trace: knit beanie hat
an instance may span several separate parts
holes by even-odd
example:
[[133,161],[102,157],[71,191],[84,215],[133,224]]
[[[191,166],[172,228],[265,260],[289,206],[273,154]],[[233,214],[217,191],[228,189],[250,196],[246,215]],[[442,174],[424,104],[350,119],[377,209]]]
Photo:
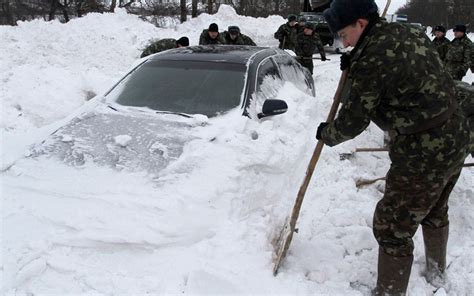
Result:
[[182,37],[180,38],[175,42],[178,44],[185,47],[185,46],[189,46],[189,39],[186,37]]
[[455,28],[454,26],[453,31],[459,31],[465,33],[466,33],[467,28],[466,27],[465,25],[462,25],[458,24],[460,25],[455,25]]
[[446,29],[445,27],[441,25],[438,25],[434,27],[434,31],[436,32],[437,31],[444,33],[446,33]]
[[370,14],[375,13],[379,10],[374,0],[335,0],[331,3],[330,8],[326,9],[323,13],[328,24],[332,32],[335,34],[340,30],[351,24],[353,24],[357,19],[366,17]]
[[213,32],[218,32],[218,25],[215,23],[211,23],[209,27],[208,31]]

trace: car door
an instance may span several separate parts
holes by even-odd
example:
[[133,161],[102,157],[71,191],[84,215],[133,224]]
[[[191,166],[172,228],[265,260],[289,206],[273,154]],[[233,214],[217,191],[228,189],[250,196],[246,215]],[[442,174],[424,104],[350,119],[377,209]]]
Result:
[[255,82],[249,103],[244,114],[249,116],[255,118],[256,114],[260,112],[262,108],[264,101],[268,99],[273,99],[277,96],[278,89],[282,84],[282,76],[277,65],[270,55],[260,61],[257,67],[255,74]]

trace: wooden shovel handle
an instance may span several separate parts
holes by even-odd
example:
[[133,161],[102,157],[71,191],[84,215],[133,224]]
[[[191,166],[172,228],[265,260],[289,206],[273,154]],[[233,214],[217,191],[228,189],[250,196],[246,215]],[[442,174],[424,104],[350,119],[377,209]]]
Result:
[[[301,186],[298,192],[294,207],[293,208],[290,221],[289,221],[292,228],[296,228],[296,224],[302,204],[307,188],[309,184],[315,168],[321,154],[324,145],[323,141],[319,140],[314,151],[311,159],[308,165],[305,177]],[[336,115],[341,99],[343,89],[348,76],[348,70],[344,70],[341,75],[337,89],[333,99],[333,102],[329,113],[327,117],[327,122],[332,122]]]

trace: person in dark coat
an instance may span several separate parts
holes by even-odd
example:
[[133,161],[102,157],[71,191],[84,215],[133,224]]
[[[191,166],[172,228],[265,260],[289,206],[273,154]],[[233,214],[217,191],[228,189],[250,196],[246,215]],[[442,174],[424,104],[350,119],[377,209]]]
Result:
[[226,45],[247,45],[256,46],[256,45],[250,37],[240,32],[240,28],[237,26],[229,26],[227,31],[225,31],[222,34]]
[[444,62],[446,58],[446,55],[449,49],[450,44],[450,40],[449,39],[445,37],[446,33],[446,30],[444,26],[438,25],[439,26],[435,26],[434,31],[435,37],[432,42],[434,46],[435,46],[442,61]]
[[144,49],[140,57],[141,58],[145,57],[152,54],[160,52],[166,50],[181,47],[189,46],[189,40],[187,37],[183,36],[177,40],[172,38],[169,38],[161,39],[157,41],[153,42]]
[[448,207],[449,197],[460,175],[462,167],[472,145],[471,133],[463,111],[458,106],[454,81],[444,68],[428,37],[423,30],[410,25],[397,22],[388,23],[379,17],[377,4],[372,0],[334,0],[324,14],[332,32],[337,33],[345,47],[354,46],[349,56],[341,56],[341,69],[348,71],[348,81],[337,118],[332,123],[320,123],[316,137],[331,147],[356,137],[373,122],[383,130],[392,133],[389,154],[391,165],[386,177],[385,194],[376,206],[372,225],[374,236],[378,243],[377,283],[372,295],[405,295],[410,277],[414,249],[413,236],[421,224],[425,248],[427,281],[435,286],[437,278],[442,278],[446,268],[446,255],[449,230]]
[[322,61],[326,61],[326,57],[323,45],[318,34],[314,31],[314,24],[306,23],[304,30],[298,34],[297,38],[296,49],[295,47],[296,58],[300,63],[301,65],[305,67],[313,74],[313,54],[317,48],[318,50]]
[[208,29],[203,30],[203,31],[200,36],[199,43],[199,45],[220,44],[224,44],[225,42],[219,32],[218,25],[215,23],[211,23]]
[[297,22],[297,16],[292,14],[288,16],[288,22],[280,26],[277,31],[274,35],[274,38],[279,40],[279,49],[289,49],[294,51],[296,44],[296,39],[298,32],[299,28]]

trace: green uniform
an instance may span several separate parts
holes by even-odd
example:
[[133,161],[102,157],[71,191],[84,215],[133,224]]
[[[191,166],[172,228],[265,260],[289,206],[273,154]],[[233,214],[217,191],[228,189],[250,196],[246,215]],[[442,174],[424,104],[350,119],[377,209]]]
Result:
[[470,66],[471,61],[472,57],[472,52],[473,48],[471,40],[465,35],[461,38],[456,38],[451,42],[450,47],[447,53],[445,63],[446,70],[448,71],[455,80],[462,80]]
[[279,40],[280,43],[279,46],[280,49],[286,49],[295,50],[295,48],[297,40],[298,28],[298,24],[292,27],[288,24],[290,23],[286,23],[282,25],[281,25],[277,31],[274,35],[274,38]]
[[454,82],[444,69],[436,53],[432,49],[431,42],[422,30],[405,24],[397,23],[388,23],[379,20],[369,24],[351,54],[348,88],[343,99],[343,105],[336,119],[322,130],[321,136],[324,143],[332,146],[353,138],[365,130],[371,121],[378,125],[383,131],[390,131],[395,135],[391,140],[389,155],[392,162],[387,177],[384,197],[378,202],[374,215],[373,228],[374,234],[382,250],[388,255],[407,258],[413,254],[413,243],[412,238],[420,224],[429,228],[437,229],[448,225],[448,197],[458,178],[469,149],[469,132],[466,119],[456,103]]
[[231,40],[230,34],[228,31],[224,31],[222,34],[226,45],[245,45],[256,46],[256,45],[251,38],[244,34],[240,33],[239,32],[238,37],[233,40],[232,38]]
[[142,58],[146,56],[166,50],[174,48],[178,47],[177,46],[176,40],[171,38],[166,38],[168,39],[163,39],[153,42],[148,46],[145,49],[142,53],[140,57]]
[[221,44],[225,44],[225,42],[221,34],[218,34],[216,38],[214,39],[210,38],[208,32],[210,32],[206,29],[201,33],[199,41],[199,45],[210,45]]
[[446,55],[449,49],[450,44],[450,40],[445,37],[441,37],[443,38],[434,38],[432,42],[432,43],[435,47],[436,48],[441,59],[444,62],[446,58]]
[[317,47],[322,59],[325,59],[325,53],[324,48],[318,34],[314,30],[312,35],[305,35],[304,32],[299,33],[297,37],[297,41],[295,51],[297,58],[301,65],[305,67],[309,70],[312,75],[313,73],[313,61],[312,57]]
[[[456,96],[458,100],[459,105],[461,109],[464,113],[467,118],[470,132],[471,132],[471,139],[474,139],[474,86],[464,82],[460,81],[455,81],[456,85]],[[474,143],[471,142],[471,149],[470,147],[471,154],[474,158]]]

